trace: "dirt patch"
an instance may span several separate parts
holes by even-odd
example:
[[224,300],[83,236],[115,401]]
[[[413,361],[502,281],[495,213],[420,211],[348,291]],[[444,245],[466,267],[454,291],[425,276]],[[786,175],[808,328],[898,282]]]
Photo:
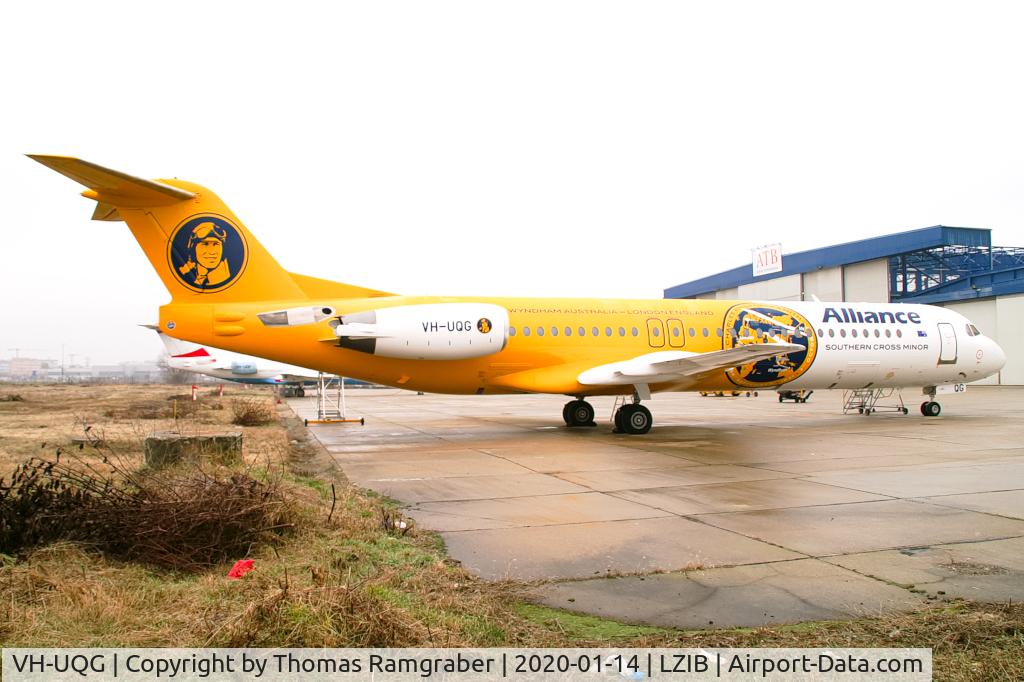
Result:
[[974,562],[952,561],[942,565],[955,574],[960,575],[1006,575],[1011,572],[1003,567],[977,563]]

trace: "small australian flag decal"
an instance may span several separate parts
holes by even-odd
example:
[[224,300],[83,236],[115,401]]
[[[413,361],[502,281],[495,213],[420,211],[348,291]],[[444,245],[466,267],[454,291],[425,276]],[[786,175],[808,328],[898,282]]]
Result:
[[917,333],[918,337],[927,337],[927,332],[926,332],[922,330],[918,330]]

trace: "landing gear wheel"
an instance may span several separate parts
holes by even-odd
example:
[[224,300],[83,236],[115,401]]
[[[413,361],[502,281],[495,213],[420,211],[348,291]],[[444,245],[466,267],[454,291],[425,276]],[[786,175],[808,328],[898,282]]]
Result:
[[614,433],[624,433],[627,431],[623,421],[629,405],[624,405],[616,410],[613,416],[614,429]]
[[905,416],[906,415],[909,413],[909,409],[905,407],[902,408],[902,412]]
[[297,396],[301,398],[301,397],[305,397],[305,392],[303,387],[299,387],[297,391]]
[[648,433],[653,425],[653,418],[650,411],[645,407],[639,404],[627,404],[620,408],[615,415],[615,419],[616,431],[636,435]]
[[562,412],[563,418],[567,426],[571,427],[588,426],[594,425],[594,421],[595,409],[587,402],[582,399],[571,401],[564,406]]
[[781,403],[783,402],[783,397],[780,393],[778,396],[778,402]]
[[938,402],[932,401],[927,401],[921,404],[921,412],[923,416],[934,417],[939,416],[941,410],[941,406]]

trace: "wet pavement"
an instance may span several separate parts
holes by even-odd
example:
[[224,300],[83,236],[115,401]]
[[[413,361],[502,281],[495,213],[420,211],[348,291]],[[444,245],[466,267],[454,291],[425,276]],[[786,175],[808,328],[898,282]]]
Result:
[[[904,392],[912,413],[841,414],[841,392],[817,391],[807,404],[778,403],[773,392],[754,397],[702,397],[692,394],[659,394],[647,403],[655,416],[655,429],[643,436],[611,434],[611,398],[593,398],[599,421],[597,428],[566,429],[560,416],[565,399],[552,396],[442,396],[370,389],[347,391],[349,417],[365,417],[366,424],[309,425],[310,430],[354,483],[398,499],[421,527],[440,532],[452,557],[483,578],[535,581],[534,599],[548,605],[629,621],[681,627],[728,627],[851,617],[912,608],[932,599],[1024,600],[1024,388],[971,387],[966,395],[949,396],[938,419],[919,416],[913,391]],[[300,417],[315,417],[315,400],[308,398],[287,401]]]

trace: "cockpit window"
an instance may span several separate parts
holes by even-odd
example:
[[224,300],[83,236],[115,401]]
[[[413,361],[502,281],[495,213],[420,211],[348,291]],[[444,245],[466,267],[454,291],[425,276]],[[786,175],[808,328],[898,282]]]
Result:
[[970,335],[975,336],[979,336],[982,334],[981,333],[976,326],[972,324],[968,324],[968,327]]

